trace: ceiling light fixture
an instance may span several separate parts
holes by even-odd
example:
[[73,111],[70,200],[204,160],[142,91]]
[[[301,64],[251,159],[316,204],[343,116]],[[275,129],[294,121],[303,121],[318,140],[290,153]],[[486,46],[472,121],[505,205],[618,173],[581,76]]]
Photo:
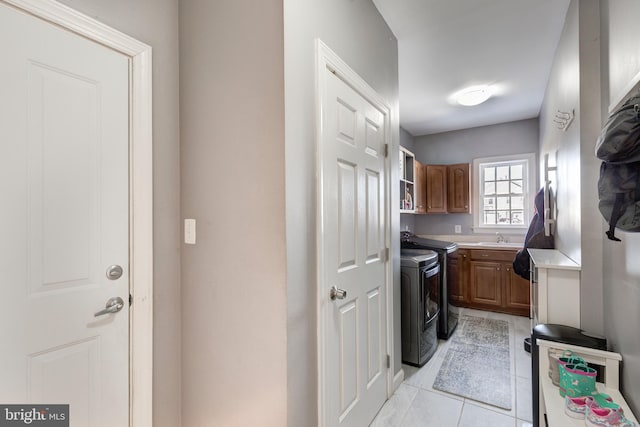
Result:
[[473,106],[478,105],[488,100],[492,96],[492,92],[490,87],[486,85],[482,85],[478,86],[472,86],[464,89],[454,95],[454,98],[458,104],[465,106]]

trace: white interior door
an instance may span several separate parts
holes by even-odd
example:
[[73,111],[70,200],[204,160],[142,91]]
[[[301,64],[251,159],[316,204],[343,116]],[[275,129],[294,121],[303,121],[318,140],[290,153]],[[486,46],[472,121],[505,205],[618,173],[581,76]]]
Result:
[[[386,246],[385,135],[386,117],[377,107],[330,70],[324,69],[325,91],[322,95],[321,186],[322,199],[321,266],[321,310],[325,311],[326,325],[324,332],[324,395],[325,403],[324,424],[328,426],[367,426],[387,398],[386,287],[387,279],[385,250]],[[331,286],[347,292],[343,299],[330,299]]]
[[[0,320],[3,336],[0,358],[0,403],[70,404],[70,426],[128,426],[129,415],[129,59],[120,53],[5,5],[0,5],[0,52],[2,59],[0,70],[0,192],[3,207],[0,214],[0,265],[1,277]],[[124,306],[120,311],[95,317],[94,313],[104,309],[109,298],[121,298]],[[122,267],[122,275],[108,278],[108,268],[116,265]]]

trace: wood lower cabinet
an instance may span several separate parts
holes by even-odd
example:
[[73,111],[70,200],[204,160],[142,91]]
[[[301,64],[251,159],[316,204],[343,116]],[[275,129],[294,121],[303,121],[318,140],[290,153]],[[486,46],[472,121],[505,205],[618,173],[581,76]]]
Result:
[[529,282],[513,272],[512,261],[515,256],[516,250],[494,250],[460,249],[458,253],[458,273],[459,283],[458,287],[452,289],[451,301],[454,305],[519,315],[528,316],[530,309],[530,293]]
[[467,281],[467,272],[469,255],[469,251],[465,249],[460,249],[455,253],[448,257],[449,266],[448,271],[449,277],[447,282],[450,287],[449,292],[449,298],[452,304],[456,305],[456,306],[465,304],[467,300],[466,291],[467,287],[465,284]]
[[505,282],[504,286],[505,292],[505,300],[504,298],[505,307],[512,313],[528,316],[530,312],[530,285],[529,281],[523,278],[514,272],[511,265],[507,265],[504,278]]
[[474,305],[479,308],[486,306],[495,307],[502,307],[502,275],[501,270],[502,264],[496,262],[478,261],[470,261],[469,279],[469,303]]

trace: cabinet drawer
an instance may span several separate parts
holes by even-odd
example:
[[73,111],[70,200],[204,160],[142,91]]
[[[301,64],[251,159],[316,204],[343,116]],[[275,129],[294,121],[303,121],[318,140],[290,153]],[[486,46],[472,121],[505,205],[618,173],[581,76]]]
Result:
[[516,251],[508,250],[483,250],[471,249],[471,259],[477,261],[485,261],[489,260],[494,261],[513,261],[516,253]]

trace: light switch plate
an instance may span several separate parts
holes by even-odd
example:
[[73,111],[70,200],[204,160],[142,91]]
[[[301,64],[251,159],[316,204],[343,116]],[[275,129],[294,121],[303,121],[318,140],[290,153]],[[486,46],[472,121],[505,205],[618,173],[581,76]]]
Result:
[[196,219],[184,219],[184,240],[185,244],[189,244],[196,245]]
[[454,227],[454,231],[456,234],[460,234],[461,232],[461,225],[455,225]]

